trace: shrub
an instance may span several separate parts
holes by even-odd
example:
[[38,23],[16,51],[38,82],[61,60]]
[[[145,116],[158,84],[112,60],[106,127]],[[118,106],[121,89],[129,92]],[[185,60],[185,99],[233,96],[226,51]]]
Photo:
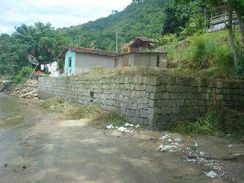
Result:
[[28,79],[33,71],[34,70],[30,67],[23,67],[17,74],[14,79],[13,79],[15,83],[25,83]]
[[236,136],[243,137],[244,133],[244,113],[238,112],[232,109],[227,108],[223,106],[224,105],[219,103],[210,107],[210,108],[207,114],[203,117],[198,119],[199,120],[193,121],[180,122],[176,125],[175,130],[178,132],[188,134],[196,134],[215,135],[222,135],[231,134]]
[[105,128],[107,124],[108,125],[113,124],[113,126],[123,126],[126,122],[126,121],[122,116],[121,114],[115,111],[109,111],[111,112],[106,112],[102,113],[96,118],[94,119],[94,123],[97,127],[98,126],[102,128]]

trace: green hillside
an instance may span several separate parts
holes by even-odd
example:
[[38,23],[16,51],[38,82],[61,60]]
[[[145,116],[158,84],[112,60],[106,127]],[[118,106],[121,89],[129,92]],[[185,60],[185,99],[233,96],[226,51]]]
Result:
[[105,18],[101,18],[97,20],[86,23],[82,25],[57,30],[65,37],[73,41],[71,42],[77,46],[92,47],[110,50],[115,50],[115,32],[123,33],[120,36],[120,46],[136,37],[142,35],[148,37],[156,38],[161,35],[162,27],[165,20],[165,15],[164,10],[166,5],[169,0],[147,0],[143,3],[132,3],[124,10],[111,15]]
[[[37,23],[31,26],[23,25],[17,27],[15,32],[11,35],[4,34],[0,35],[0,75],[7,75],[13,77],[24,67],[31,66],[26,55],[31,55],[41,62],[52,62],[60,52],[63,47],[69,45],[94,48],[109,50],[115,50],[115,32],[120,33],[119,40],[119,46],[120,48],[126,43],[139,36],[155,38],[156,42],[155,49],[159,51],[164,50],[168,51],[169,68],[179,69],[181,73],[185,70],[198,74],[200,73],[212,77],[234,77],[239,76],[244,73],[244,30],[240,31],[240,26],[228,26],[233,28],[231,29],[222,31],[214,33],[207,33],[205,31],[209,24],[209,15],[211,15],[211,7],[221,7],[225,6],[229,9],[231,8],[237,12],[242,16],[241,20],[244,28],[244,2],[238,0],[218,1],[218,3],[212,0],[146,0],[142,3],[132,3],[120,12],[115,12],[107,17],[92,21],[84,24],[56,30],[49,24]],[[230,44],[230,31],[232,31],[232,41]]]

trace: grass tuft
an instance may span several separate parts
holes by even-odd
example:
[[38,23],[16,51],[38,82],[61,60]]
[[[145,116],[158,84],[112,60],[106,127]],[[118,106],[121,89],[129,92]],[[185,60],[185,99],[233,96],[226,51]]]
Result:
[[197,135],[201,134],[206,135],[216,135],[223,136],[227,135],[232,136],[243,138],[244,134],[244,113],[233,110],[225,107],[221,104],[216,104],[211,107],[210,108],[207,114],[203,117],[198,119],[199,120],[193,121],[179,122],[174,129],[177,132],[185,134],[190,134]]
[[78,120],[79,119],[85,118],[89,118],[93,120],[93,124],[101,128],[105,128],[106,126],[107,125],[112,124],[115,126],[123,126],[126,122],[125,120],[120,113],[114,111],[110,112],[106,112],[102,111],[102,109],[96,105],[92,104],[81,105],[70,102],[65,101],[62,99],[58,97],[54,97],[44,101],[40,103],[40,107],[47,110],[58,113],[58,117],[62,119]]

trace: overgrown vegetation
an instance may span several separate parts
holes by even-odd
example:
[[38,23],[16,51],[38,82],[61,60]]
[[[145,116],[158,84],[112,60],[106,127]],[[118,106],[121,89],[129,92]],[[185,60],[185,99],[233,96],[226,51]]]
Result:
[[81,105],[70,102],[65,101],[59,97],[55,97],[44,101],[40,103],[40,107],[47,110],[58,113],[58,116],[63,119],[71,119],[76,120],[84,118],[88,118],[93,120],[93,124],[99,127],[104,128],[106,127],[106,125],[112,124],[115,126],[121,126],[125,124],[126,122],[123,118],[119,113],[114,111],[110,112],[105,112],[101,110],[98,106],[93,104],[89,104]]
[[[198,73],[207,77],[229,78],[240,78],[244,76],[244,72],[241,70],[237,73],[234,68],[234,64],[232,60],[231,53],[228,44],[228,37],[226,31],[218,31],[220,32],[206,33],[197,33],[192,36],[187,37],[185,40],[180,41],[176,36],[172,35],[167,36],[161,40],[162,44],[163,42],[168,53],[169,63],[169,67],[192,72]],[[240,44],[240,34],[237,34],[238,40]],[[242,62],[240,59],[240,67]]]
[[179,122],[175,128],[174,130],[181,133],[188,134],[195,134],[200,135],[198,134],[211,135],[216,135],[223,136],[230,135],[243,138],[244,132],[244,113],[242,112],[238,112],[232,109],[224,107],[224,105],[219,103],[210,107],[209,111],[207,113],[204,117],[197,119],[199,120],[193,121]]
[[[145,0],[144,3],[132,3],[121,12],[115,11],[107,17],[103,18],[80,25],[56,30],[49,24],[37,23],[31,26],[23,25],[17,27],[15,32],[11,35],[4,34],[0,35],[0,74],[14,76],[25,66],[29,65],[27,54],[33,55],[39,62],[49,62],[54,60],[59,54],[63,46],[71,45],[102,49],[107,50],[115,50],[115,31],[121,33],[119,39],[120,47],[138,36],[142,36],[154,38],[157,42],[154,47],[166,47],[170,61],[170,66],[177,65],[177,69],[185,70],[191,72],[199,72],[203,75],[213,77],[234,77],[239,76],[244,73],[244,44],[244,26],[243,13],[244,5],[243,1],[237,0],[221,0],[217,1],[209,0],[204,1],[200,0]],[[209,18],[214,8],[222,7],[228,10],[236,11],[240,21],[240,25],[236,32],[231,34],[234,39],[230,46],[230,31],[225,30],[220,32],[212,33],[204,33],[209,24]],[[233,48],[235,48],[234,54],[237,59],[233,59]]]
[[31,74],[33,71],[34,70],[30,67],[23,67],[17,74],[13,79],[14,82],[17,83],[24,83],[29,79]]

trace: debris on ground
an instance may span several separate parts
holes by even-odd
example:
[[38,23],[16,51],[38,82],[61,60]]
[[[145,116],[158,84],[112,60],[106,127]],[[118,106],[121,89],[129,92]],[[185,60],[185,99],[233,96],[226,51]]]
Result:
[[125,133],[129,133],[134,131],[132,130],[131,130],[125,127],[121,127],[117,128],[117,132],[118,131]]
[[173,143],[170,145],[165,145],[161,144],[158,149],[158,151],[165,152],[163,151],[170,152],[180,152],[181,150],[181,145],[180,145],[177,143]]
[[3,91],[10,95],[16,96],[22,98],[31,98],[33,99],[38,97],[38,81],[36,80],[28,80],[27,82],[23,84],[19,84],[13,85],[8,89],[5,91]]
[[163,152],[168,152],[172,153],[177,152],[181,152],[185,154],[184,160],[187,162],[196,163],[203,165],[205,167],[205,171],[204,174],[209,177],[215,178],[216,177],[220,177],[224,175],[224,173],[220,164],[219,160],[215,160],[206,156],[205,157],[206,153],[204,151],[200,151],[198,142],[191,142],[189,145],[188,143],[183,141],[181,137],[175,137],[175,135],[173,134],[167,133],[158,139],[163,142],[158,148],[158,151]]
[[182,144],[179,144],[180,141],[181,143],[181,139],[179,137],[175,138],[169,134],[167,133],[158,139],[163,141],[163,145],[162,143],[158,148],[158,151],[165,152],[178,152],[182,151]]
[[125,133],[133,133],[134,131],[134,129],[140,128],[140,125],[139,124],[135,125],[131,123],[127,123],[123,126],[122,126],[118,127],[120,126],[115,126],[112,124],[106,126],[106,129],[110,130],[115,129],[120,132]]
[[209,171],[211,172],[206,173],[208,172],[204,172],[205,175],[211,178],[214,178],[219,177],[217,173],[213,171]]
[[128,127],[134,127],[134,125],[130,123],[127,123],[123,126]]
[[108,130],[113,129],[116,128],[111,124],[109,125],[108,126],[107,124],[106,129],[110,129]]

